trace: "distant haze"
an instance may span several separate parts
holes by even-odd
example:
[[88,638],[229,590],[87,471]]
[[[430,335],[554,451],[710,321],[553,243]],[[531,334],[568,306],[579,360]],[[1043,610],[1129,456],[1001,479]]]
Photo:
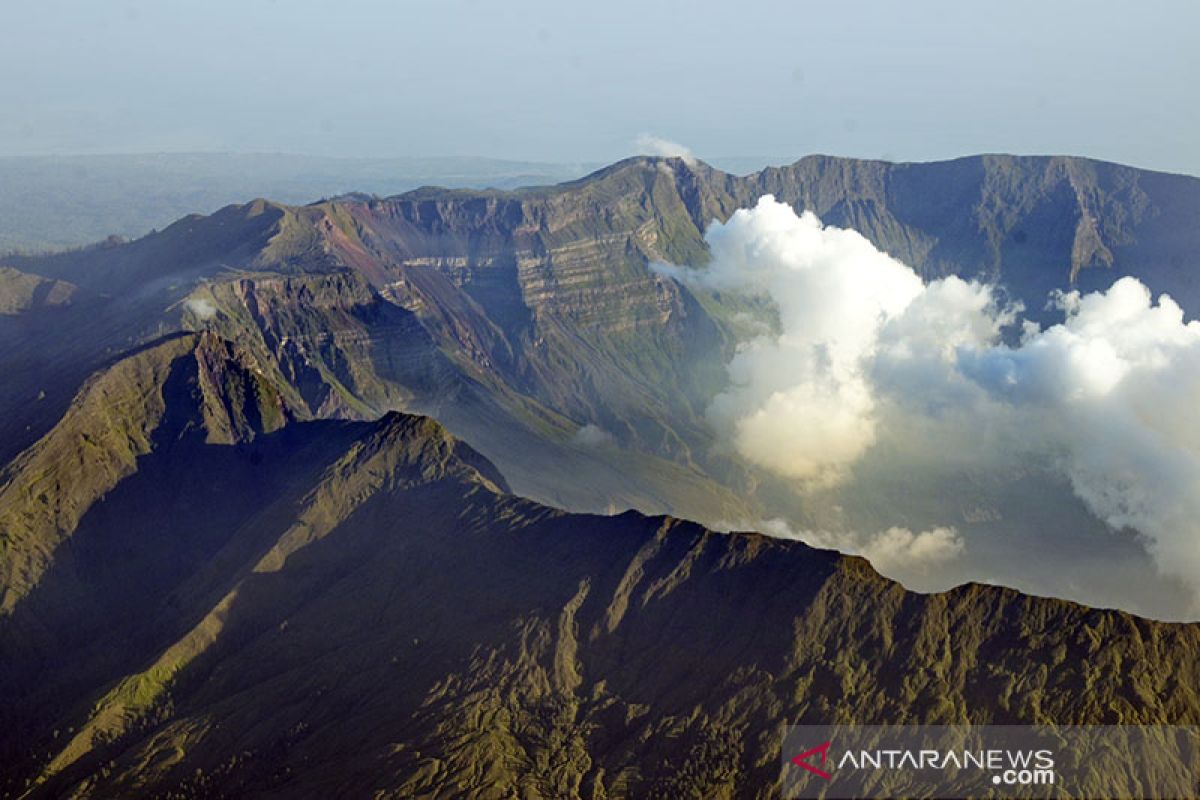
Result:
[[1194,103],[1200,6],[1185,2],[1106,3],[1058,2],[961,3],[948,0],[859,4],[847,11],[830,4],[677,2],[580,4],[530,0],[508,3],[332,0],[174,2],[54,0],[8,2],[0,30],[0,155],[178,152],[280,152],[332,156],[473,156],[547,162],[607,162],[639,150],[638,142],[679,142],[697,157],[740,156],[788,160],[813,152],[898,160],[931,160],[979,152],[1070,153],[1178,172],[1200,173],[1200,106]]
[[269,154],[168,154],[16,157],[0,158],[0,255],[13,250],[40,251],[89,244],[113,234],[135,238],[191,213],[209,213],[223,206],[262,197],[295,205],[350,192],[390,195],[423,186],[510,188],[561,182],[585,174],[593,165],[542,163],[471,158],[340,158]]

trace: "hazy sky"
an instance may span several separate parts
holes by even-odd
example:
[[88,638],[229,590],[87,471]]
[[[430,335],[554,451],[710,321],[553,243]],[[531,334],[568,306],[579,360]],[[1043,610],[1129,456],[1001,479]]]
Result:
[[637,135],[648,133],[685,143],[699,156],[766,155],[790,160],[812,152],[923,161],[985,151],[1079,154],[1200,175],[1200,3],[1176,2],[893,0],[886,2],[692,2],[530,0],[476,1],[262,0],[2,0],[0,15],[0,155],[164,151],[262,151],[336,155],[469,155],[555,161],[607,161],[632,153]]

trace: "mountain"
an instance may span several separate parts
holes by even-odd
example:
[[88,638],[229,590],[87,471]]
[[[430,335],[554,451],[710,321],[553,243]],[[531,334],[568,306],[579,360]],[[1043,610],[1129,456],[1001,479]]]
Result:
[[[89,373],[170,332],[210,330],[252,357],[299,417],[371,420],[392,409],[433,416],[497,465],[518,495],[576,511],[605,512],[629,507],[733,527],[777,515],[811,522],[816,511],[797,501],[791,486],[747,465],[716,442],[704,411],[726,381],[725,362],[748,330],[745,319],[770,319],[770,310],[690,288],[647,268],[652,261],[704,265],[704,229],[768,192],[833,224],[854,228],[928,278],[952,273],[998,281],[1042,320],[1049,289],[1104,286],[1117,275],[1135,274],[1194,313],[1200,303],[1190,259],[1200,248],[1200,180],[1075,158],[982,156],[930,164],[895,164],[816,156],[742,177],[678,159],[630,158],[571,183],[506,191],[425,188],[388,198],[350,196],[299,207],[262,200],[186,218],[132,243],[109,242],[66,254],[6,258],[0,295],[20,295],[31,282],[71,284],[70,304],[34,305],[0,318],[0,395],[0,461],[14,457],[54,426]],[[994,541],[1053,527],[1095,542],[1103,525],[1089,516],[1062,481],[1022,474],[949,484],[935,516],[964,529],[982,525]],[[902,485],[885,494],[856,499],[860,525],[927,524]],[[1033,586],[1048,593],[1071,582],[1056,560]],[[1123,595],[1120,601],[1165,616],[1179,613],[1172,599],[1160,608]],[[1004,497],[1003,511],[976,508],[982,495]]]
[[6,700],[0,726],[0,792],[7,796],[320,797],[335,795],[482,797],[775,796],[781,724],[809,722],[1196,723],[1200,714],[1200,624],[1165,624],[979,584],[922,596],[880,577],[863,560],[755,534],[723,534],[668,516],[572,514],[514,496],[497,467],[431,419],[393,412],[373,421],[311,420],[252,353],[210,332],[167,337],[121,359],[86,382],[58,425],[6,469],[0,491],[5,571],[0,574],[0,681]]

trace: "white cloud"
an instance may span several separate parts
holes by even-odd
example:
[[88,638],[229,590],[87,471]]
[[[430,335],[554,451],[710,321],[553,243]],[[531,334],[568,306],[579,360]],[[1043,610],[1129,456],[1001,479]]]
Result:
[[[879,463],[903,471],[907,464],[953,463],[957,474],[990,474],[995,466],[1034,463],[1060,472],[1089,510],[1112,527],[1136,529],[1161,573],[1188,581],[1200,593],[1200,324],[1185,321],[1182,309],[1165,294],[1155,302],[1149,289],[1133,278],[1121,278],[1107,292],[1059,294],[1055,300],[1065,320],[1045,330],[1019,318],[1020,308],[1005,304],[994,287],[950,277],[926,283],[909,267],[881,252],[856,232],[822,225],[812,213],[798,214],[766,195],[754,208],[737,211],[726,223],[714,223],[705,234],[713,257],[705,269],[658,267],[659,271],[701,288],[770,298],[778,312],[779,328],[744,341],[728,365],[728,384],[707,409],[711,424],[746,461],[791,480],[804,496],[846,484],[866,454],[886,438],[887,459],[875,462],[874,479],[895,480],[879,472]],[[884,572],[912,573],[917,564],[941,564],[963,552],[964,541],[952,527],[917,532],[897,526],[872,537],[808,533],[809,540],[870,556]],[[930,510],[946,508],[937,486],[924,486]],[[1005,330],[1013,332],[1007,345],[1000,342]]]
[[961,555],[965,549],[965,545],[956,529],[949,527],[941,527],[915,533],[907,528],[892,527],[861,544],[859,553],[868,558],[881,573],[890,574],[902,570],[928,571],[931,567],[940,565]]
[[783,519],[771,519],[757,526],[766,533],[783,538],[795,539],[815,547],[830,549],[867,558],[879,573],[908,584],[929,574],[932,569],[959,558],[966,550],[965,542],[954,527],[938,527],[928,530],[916,532],[904,527],[892,527],[871,536],[849,531],[795,530]]
[[1129,527],[1141,532],[1161,571],[1200,585],[1200,427],[1196,423],[1200,400],[1200,321],[1185,322],[1182,309],[1166,294],[1154,302],[1147,287],[1129,276],[1114,283],[1107,292],[1064,294],[1058,301],[1066,320],[1044,331],[1030,331],[1018,347],[997,347],[960,354],[960,370],[993,394],[1022,410],[1031,433],[1056,442],[1063,450],[1062,465],[1077,494],[1096,515],[1116,528]]
[[613,435],[596,424],[589,423],[580,427],[575,433],[572,438],[573,443],[582,446],[592,448],[612,445],[615,441]]
[[185,308],[196,316],[200,321],[208,320],[214,317],[218,311],[216,307],[210,300],[203,298],[189,298],[184,303]]
[[857,232],[824,226],[810,211],[800,215],[768,194],[752,209],[739,210],[725,224],[714,223],[705,234],[713,257],[705,270],[674,270],[675,277],[707,288],[770,296],[779,310],[780,332],[744,342],[728,366],[729,386],[710,405],[709,418],[747,460],[811,487],[829,486],[844,480],[851,465],[875,442],[879,406],[870,374],[882,348],[890,365],[911,362],[927,369],[943,367],[946,355],[957,345],[994,338],[1005,315],[989,314],[995,303],[986,287],[951,277],[926,287],[912,269],[881,252]]
[[640,154],[664,157],[679,157],[690,166],[696,164],[696,159],[691,150],[684,145],[643,132],[635,139],[635,147]]

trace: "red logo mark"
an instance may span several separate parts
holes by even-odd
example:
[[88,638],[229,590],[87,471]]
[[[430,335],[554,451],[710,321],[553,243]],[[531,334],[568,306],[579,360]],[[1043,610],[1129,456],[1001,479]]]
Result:
[[831,745],[831,741],[827,741],[792,758],[791,763],[821,777],[826,780],[831,779],[831,774],[815,766],[807,761],[808,758],[816,754],[820,754],[820,764],[823,766],[826,762],[829,749]]

